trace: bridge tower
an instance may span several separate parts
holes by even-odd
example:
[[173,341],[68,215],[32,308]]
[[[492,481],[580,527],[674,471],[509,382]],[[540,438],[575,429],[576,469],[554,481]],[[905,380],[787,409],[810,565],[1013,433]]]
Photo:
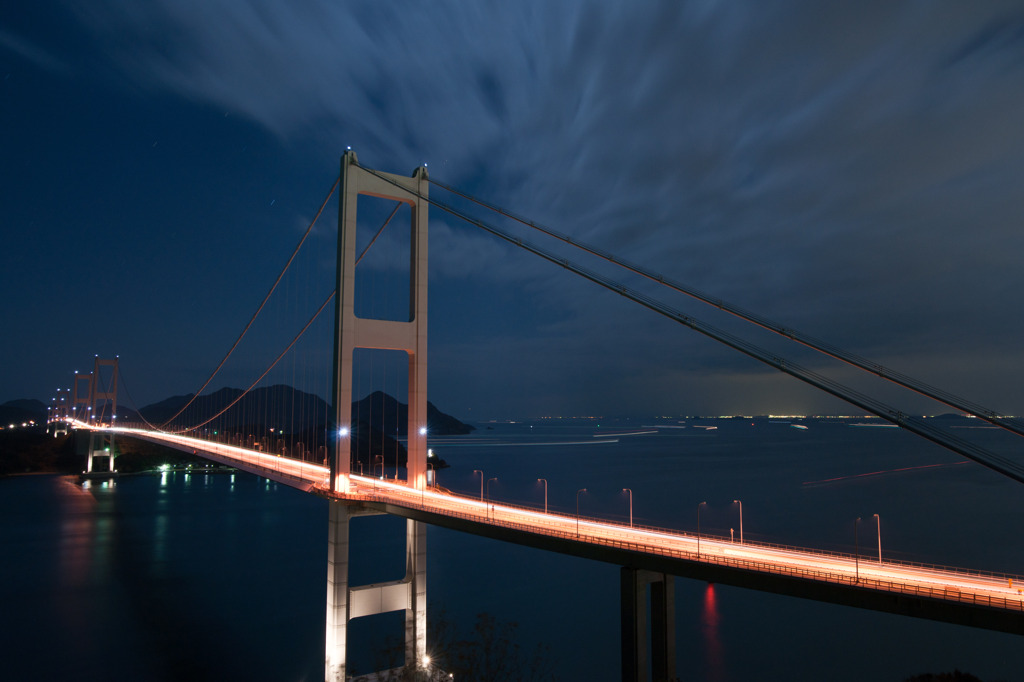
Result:
[[48,434],[52,426],[54,438],[68,433],[68,420],[70,419],[69,408],[69,402],[71,398],[71,388],[62,391],[58,386],[57,391],[57,396],[52,399],[52,404],[49,409]]
[[[97,405],[103,405],[109,400],[111,405],[110,426],[114,426],[116,418],[118,374],[118,358],[110,359],[102,359],[97,355],[94,360],[94,369],[90,376],[89,384],[88,409],[87,421],[91,424],[100,425],[101,416],[98,412]],[[107,439],[100,432],[90,431],[86,473],[93,473],[93,462],[95,456],[107,456],[109,473],[114,473],[115,447],[115,437],[114,432],[110,431]],[[111,367],[111,381],[106,391],[100,388],[101,367]],[[106,441],[107,446],[102,445]]]
[[[76,370],[74,375],[73,384],[71,390],[71,400],[69,408],[71,418],[87,422],[90,422],[94,375],[92,374],[81,374]],[[85,409],[80,412],[79,408],[80,405]]]
[[[94,382],[94,374],[80,374],[76,369],[70,391],[71,395],[70,404],[68,408],[70,419],[91,423]],[[94,447],[94,435],[90,429],[88,433],[87,458],[86,472],[91,472]]]
[[[411,178],[368,170],[360,166],[354,152],[348,150],[341,159],[335,329],[335,347],[333,381],[334,427],[330,460],[330,489],[333,496],[350,492],[351,442],[351,416],[354,348],[404,350],[408,355],[407,485],[420,491],[426,487],[427,365],[427,208],[428,180],[425,167],[417,168]],[[403,580],[360,587],[348,586],[348,551],[349,521],[360,512],[353,504],[331,498],[329,520],[325,679],[331,682],[343,682],[346,678],[346,647],[348,623],[353,618],[400,610],[405,610],[406,665],[419,666],[426,662],[426,539],[424,523],[406,520],[406,574]],[[355,315],[356,206],[360,194],[407,203],[411,210],[410,280],[409,321],[360,318]]]

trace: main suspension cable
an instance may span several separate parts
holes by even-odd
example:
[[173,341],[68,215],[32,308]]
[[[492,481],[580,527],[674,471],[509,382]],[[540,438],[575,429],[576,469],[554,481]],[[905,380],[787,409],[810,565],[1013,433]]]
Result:
[[160,428],[166,426],[180,415],[193,403],[212,381],[232,354],[253,324],[263,309],[281,281],[285,273],[289,269],[297,254],[308,237],[327,204],[340,183],[340,177],[335,180],[320,207],[293,251],[289,259],[259,306],[239,336],[223,358],[205,382],[179,410],[162,424]]
[[440,181],[428,178],[429,182],[481,206],[588,253],[669,288],[845,363],[878,376],[885,380],[973,416],[1020,436],[1024,436],[1024,425],[1012,419],[1008,419],[990,409],[840,348],[700,291],[642,267],[619,258],[608,252],[525,218],[489,202],[477,198]]
[[119,367],[118,376],[118,380],[121,386],[124,390],[131,404],[131,408],[138,416],[146,426],[155,431],[159,431],[161,428],[149,422],[141,412],[138,405],[129,389],[124,377],[124,371]]
[[[733,349],[899,426],[907,430],[1019,482],[1024,483],[1024,468],[1015,462],[943,431],[829,378],[790,362],[728,332],[721,330],[676,310],[647,295],[632,290],[604,276],[551,253],[432,198],[426,197],[412,190],[401,188],[423,201],[529,252],[713,339]],[[371,169],[361,166],[365,170],[397,187],[400,186],[386,176]]]

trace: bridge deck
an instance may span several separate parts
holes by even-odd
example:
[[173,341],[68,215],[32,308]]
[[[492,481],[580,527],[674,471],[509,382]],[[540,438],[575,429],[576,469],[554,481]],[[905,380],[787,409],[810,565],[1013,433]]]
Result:
[[[432,489],[417,491],[397,482],[351,474],[352,491],[339,499],[380,511],[478,535],[552,551],[679,576],[997,630],[1024,634],[1024,581],[1014,576],[902,562],[885,561],[809,549],[731,540],[664,529],[633,527],[595,519],[552,513],[501,503],[494,503]],[[179,435],[120,428],[121,433],[170,446],[305,490],[331,497],[327,490],[328,469],[324,466]]]

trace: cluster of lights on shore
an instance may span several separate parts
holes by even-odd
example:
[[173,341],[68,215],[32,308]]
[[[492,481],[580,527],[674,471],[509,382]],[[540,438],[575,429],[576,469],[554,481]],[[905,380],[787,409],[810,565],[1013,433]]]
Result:
[[[29,421],[19,423],[12,423],[8,424],[6,428],[11,430],[19,428],[26,428],[37,425],[34,420],[27,420]],[[0,430],[2,430],[6,427],[0,426]]]

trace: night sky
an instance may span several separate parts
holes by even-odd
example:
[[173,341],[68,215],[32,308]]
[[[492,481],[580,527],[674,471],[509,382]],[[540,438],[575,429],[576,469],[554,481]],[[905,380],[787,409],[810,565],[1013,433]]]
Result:
[[[1024,266],[1024,13],[1019,2],[653,2],[371,3],[186,0],[5,3],[0,11],[0,283],[4,310],[0,338],[0,401],[26,397],[48,400],[96,355],[118,355],[137,405],[196,390],[225,353],[268,289],[337,175],[339,156],[351,145],[365,166],[404,175],[425,162],[434,177],[673,278],[1004,413],[1024,413]],[[465,420],[576,415],[855,413],[859,411],[431,209],[430,400]],[[851,372],[755,333],[754,339],[797,361],[865,389]],[[328,283],[336,216],[329,211],[312,238]],[[672,305],[728,329],[740,329],[711,310],[659,292]],[[901,393],[881,394],[908,411],[942,412],[948,409]],[[250,375],[236,368],[211,384],[241,386]],[[308,284],[311,300],[326,291]]]

